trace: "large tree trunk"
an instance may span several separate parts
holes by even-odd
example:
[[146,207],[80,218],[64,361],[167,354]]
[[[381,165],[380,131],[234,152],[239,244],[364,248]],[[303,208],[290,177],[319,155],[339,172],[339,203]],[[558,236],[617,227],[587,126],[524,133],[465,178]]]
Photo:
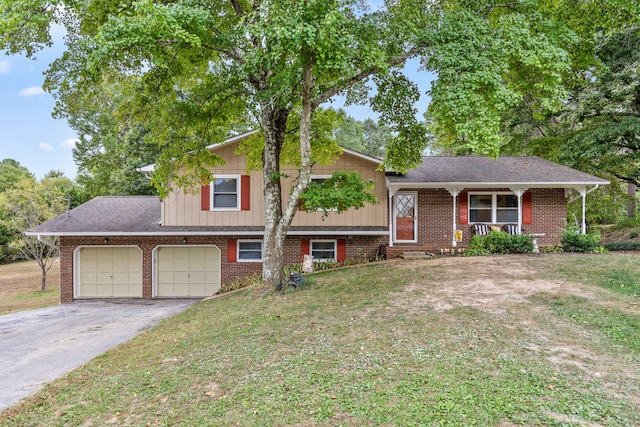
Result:
[[263,172],[265,213],[264,211],[265,225],[263,247],[263,273],[262,278],[263,284],[273,286],[284,279],[284,237],[279,233],[282,216],[282,194],[280,168],[280,157],[286,129],[286,122],[289,114],[288,110],[274,108],[269,104],[264,103],[261,107],[261,119],[265,142],[263,154]]
[[309,62],[305,67],[303,77],[302,111],[300,123],[300,144],[301,164],[296,184],[289,195],[283,211],[283,202],[281,186],[280,155],[284,138],[289,110],[272,108],[270,104],[262,104],[261,117],[265,140],[265,146],[263,154],[263,169],[265,208],[265,227],[263,247],[263,274],[262,278],[263,288],[272,287],[285,280],[284,269],[285,265],[284,254],[285,239],[294,216],[298,209],[298,201],[302,192],[306,189],[311,178],[311,155],[310,140],[311,118],[315,108],[312,101],[313,79],[312,66]]
[[628,206],[627,215],[629,219],[632,219],[636,217],[636,185],[633,183],[628,183],[628,193],[631,197],[630,202],[629,200]]

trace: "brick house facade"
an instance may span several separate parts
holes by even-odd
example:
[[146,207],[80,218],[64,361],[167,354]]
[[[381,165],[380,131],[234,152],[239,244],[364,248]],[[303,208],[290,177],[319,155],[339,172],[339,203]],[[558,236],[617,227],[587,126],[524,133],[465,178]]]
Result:
[[[153,197],[98,197],[32,230],[27,234],[60,236],[60,282],[61,304],[84,298],[124,298],[205,297],[239,279],[260,273],[264,222],[263,188],[261,172],[246,172],[246,159],[236,154],[237,143],[251,132],[210,148],[229,162],[211,171],[217,179],[194,194],[175,191],[163,201]],[[478,157],[424,157],[422,165],[401,175],[380,170],[381,161],[346,149],[341,157],[329,166],[314,166],[313,174],[320,179],[336,171],[351,170],[376,183],[373,192],[380,203],[342,214],[301,211],[296,214],[285,243],[284,254],[285,264],[299,264],[305,254],[341,263],[355,257],[373,259],[383,253],[390,259],[405,251],[437,251],[469,246],[471,224],[480,222],[498,226],[511,221],[525,232],[538,234],[540,247],[558,244],[566,223],[566,191],[578,191],[584,199],[589,187],[608,184],[604,180],[534,157],[505,157],[495,160]],[[283,194],[288,194],[294,178],[283,178]],[[295,177],[297,172],[291,167],[283,175]],[[221,209],[215,204],[220,201],[232,202]]]

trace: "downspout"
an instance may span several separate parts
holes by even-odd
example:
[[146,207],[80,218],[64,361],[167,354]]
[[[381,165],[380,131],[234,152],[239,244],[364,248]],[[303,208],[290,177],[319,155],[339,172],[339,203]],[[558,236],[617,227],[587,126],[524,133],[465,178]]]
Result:
[[579,191],[582,197],[582,215],[581,232],[583,235],[586,234],[586,195],[598,189],[599,188],[599,184],[595,184],[595,186],[589,190],[587,192],[586,187],[582,187]]

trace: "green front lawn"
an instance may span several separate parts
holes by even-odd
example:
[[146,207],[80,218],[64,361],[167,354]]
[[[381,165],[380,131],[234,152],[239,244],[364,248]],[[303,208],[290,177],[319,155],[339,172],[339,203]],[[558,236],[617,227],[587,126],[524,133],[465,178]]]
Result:
[[638,326],[640,298],[637,293],[617,292],[618,280],[635,282],[640,274],[638,255],[556,255],[537,256],[453,257],[419,261],[387,262],[312,275],[310,287],[283,295],[254,296],[248,290],[201,303],[56,381],[21,405],[0,414],[1,425],[138,425],[356,425],[640,425],[640,396]]

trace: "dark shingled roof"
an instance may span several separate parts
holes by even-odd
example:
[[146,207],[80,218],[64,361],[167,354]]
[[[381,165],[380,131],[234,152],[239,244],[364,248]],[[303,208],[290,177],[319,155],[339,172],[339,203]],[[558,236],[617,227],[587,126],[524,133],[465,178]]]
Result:
[[53,219],[30,230],[28,234],[75,233],[135,233],[155,231],[160,231],[161,205],[159,198],[152,196],[131,196],[127,197],[113,196],[97,197]]
[[474,156],[457,156],[453,157],[445,156],[439,157],[432,156],[423,158],[422,164],[403,175],[388,174],[387,178],[392,186],[404,186],[408,184],[416,184],[433,187],[448,184],[467,184],[471,186],[480,187],[486,184],[515,184],[526,185],[530,187],[574,187],[584,185],[607,185],[608,181],[534,156],[520,157],[500,157],[494,160],[486,157]]
[[[159,198],[152,196],[110,196],[106,197],[97,197],[81,205],[74,209],[30,230],[28,235],[169,235],[173,234],[186,235],[261,235],[265,231],[263,226],[218,227],[214,226],[161,226],[161,204]],[[290,227],[290,234],[330,235],[357,234],[384,235],[388,234],[388,227],[368,227],[364,226],[340,227],[313,226],[311,227]]]

